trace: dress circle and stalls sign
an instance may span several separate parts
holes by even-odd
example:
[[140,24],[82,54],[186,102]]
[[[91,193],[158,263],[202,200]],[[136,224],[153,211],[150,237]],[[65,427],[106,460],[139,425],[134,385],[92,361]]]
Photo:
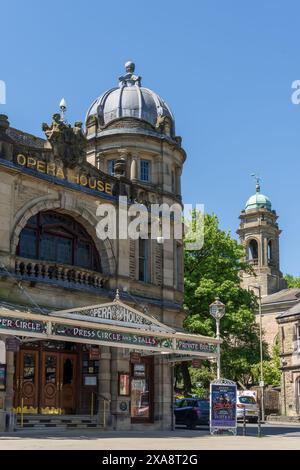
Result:
[[211,431],[214,432],[218,430],[232,430],[234,433],[236,430],[237,423],[236,416],[236,406],[237,388],[235,382],[229,383],[219,383],[216,381],[211,383],[210,390],[210,423]]

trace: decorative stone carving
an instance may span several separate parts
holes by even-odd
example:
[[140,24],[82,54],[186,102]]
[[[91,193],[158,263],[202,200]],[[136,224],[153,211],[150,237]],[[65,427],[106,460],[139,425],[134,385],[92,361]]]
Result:
[[53,116],[52,124],[49,126],[45,123],[42,124],[42,128],[45,133],[48,140],[51,145],[55,159],[58,159],[62,161],[66,167],[73,168],[82,164],[85,160],[85,150],[87,141],[82,131],[82,122],[75,122],[74,127],[72,127],[61,120],[60,114],[56,113]]
[[120,87],[127,86],[132,86],[136,85],[140,87],[141,85],[141,76],[135,75],[134,76],[135,65],[132,61],[127,61],[125,65],[126,74],[120,77],[119,78],[119,85]]

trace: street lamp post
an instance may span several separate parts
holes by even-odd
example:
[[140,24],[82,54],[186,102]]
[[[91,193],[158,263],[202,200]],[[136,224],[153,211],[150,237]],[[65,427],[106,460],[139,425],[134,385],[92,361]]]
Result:
[[260,377],[261,399],[261,418],[264,423],[265,418],[264,399],[264,382],[263,361],[263,344],[262,323],[262,305],[261,286],[259,285],[250,285],[249,288],[252,289],[257,289],[259,293],[258,299],[259,313],[259,322],[260,344]]
[[[211,304],[209,308],[210,310],[210,314],[215,318],[216,322],[216,336],[219,341],[220,338],[220,321],[223,316],[224,316],[225,312],[225,305],[220,301],[218,297],[217,297],[215,301]],[[217,346],[217,379],[219,380],[221,376],[221,366],[220,347],[220,343],[218,343]]]

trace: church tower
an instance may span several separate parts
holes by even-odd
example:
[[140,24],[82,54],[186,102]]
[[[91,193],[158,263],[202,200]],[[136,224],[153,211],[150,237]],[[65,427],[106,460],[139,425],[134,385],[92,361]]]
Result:
[[240,238],[241,243],[245,246],[247,261],[252,265],[254,273],[250,274],[242,272],[242,287],[247,288],[251,285],[257,285],[261,286],[261,292],[262,296],[269,295],[287,287],[280,270],[279,253],[279,238],[281,231],[278,226],[277,221],[278,217],[275,210],[272,210],[271,200],[260,192],[260,181],[258,177],[256,179],[256,192],[248,200],[244,209],[240,214],[240,225],[237,232]]

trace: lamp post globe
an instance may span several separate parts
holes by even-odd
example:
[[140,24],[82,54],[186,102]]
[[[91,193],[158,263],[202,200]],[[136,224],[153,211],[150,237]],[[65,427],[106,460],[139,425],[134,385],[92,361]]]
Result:
[[211,304],[210,305],[210,313],[216,320],[220,320],[224,315],[225,313],[225,305],[220,301],[218,297],[216,297],[215,301]]

